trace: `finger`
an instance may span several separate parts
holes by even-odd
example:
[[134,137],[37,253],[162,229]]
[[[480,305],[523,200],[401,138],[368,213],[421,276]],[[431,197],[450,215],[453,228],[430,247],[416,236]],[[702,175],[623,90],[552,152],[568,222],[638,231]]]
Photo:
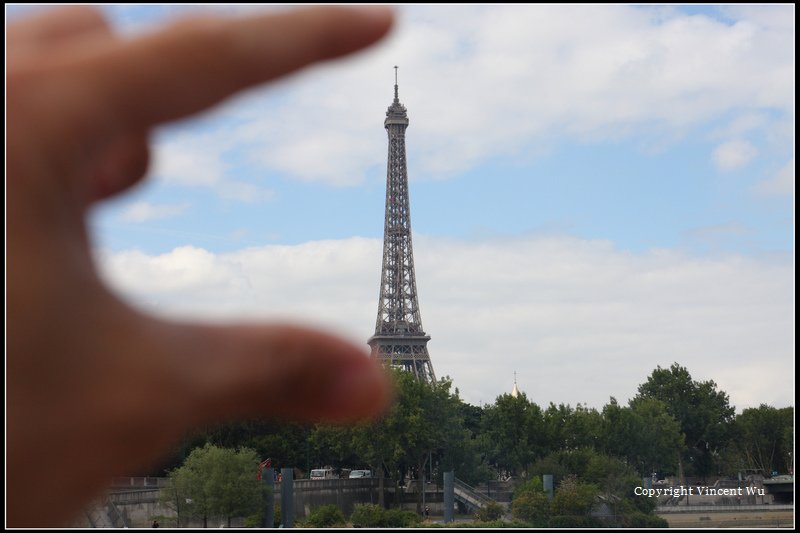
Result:
[[154,348],[168,351],[164,355],[173,365],[170,371],[179,377],[186,397],[190,399],[182,418],[194,425],[245,416],[268,416],[303,421],[348,422],[376,416],[384,410],[391,396],[388,382],[382,368],[369,357],[363,349],[337,337],[311,329],[287,325],[255,326],[182,326],[170,329]]
[[347,54],[367,46],[382,37],[392,25],[392,15],[389,8],[315,7],[282,13],[232,20],[210,19],[184,21],[154,35],[108,48],[77,65],[85,91],[75,91],[74,95],[88,94],[92,97],[74,103],[84,123],[102,125],[101,136],[109,129],[131,128],[142,129],[197,112],[246,87],[275,78],[315,62]]
[[149,139],[146,133],[122,135],[104,150],[89,183],[89,202],[102,199],[116,194],[138,182],[146,173],[149,161]]
[[68,6],[49,10],[15,22],[8,27],[7,34],[8,50],[16,55],[29,52],[38,51],[72,39],[90,34],[103,34],[110,35],[110,30],[107,23],[99,11],[87,6]]

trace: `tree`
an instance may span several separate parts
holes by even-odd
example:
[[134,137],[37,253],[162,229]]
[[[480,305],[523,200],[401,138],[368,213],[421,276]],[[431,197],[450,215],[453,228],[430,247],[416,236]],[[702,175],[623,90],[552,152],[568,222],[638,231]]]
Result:
[[535,527],[546,527],[548,519],[550,515],[550,501],[544,490],[543,484],[540,477],[536,476],[521,484],[515,489],[511,508],[513,517],[529,524]]
[[678,457],[685,447],[683,434],[679,424],[667,411],[666,405],[659,400],[652,398],[640,398],[632,400],[627,408],[621,406],[612,397],[610,403],[605,406],[602,413],[603,425],[602,450],[611,455],[622,458],[635,468],[640,476],[648,475],[652,472],[673,472],[677,465]]
[[546,436],[546,442],[549,447],[548,451],[553,451],[567,449],[575,449],[588,447],[597,448],[602,432],[602,416],[594,409],[578,404],[574,409],[569,405],[550,403],[548,407],[543,414],[543,420]]
[[274,468],[289,467],[311,468],[310,461],[320,465],[317,450],[311,448],[310,436],[313,428],[308,425],[289,423],[283,421],[271,419],[252,419],[244,421],[224,423],[208,428],[203,434],[200,444],[209,443],[221,448],[249,448],[255,450],[261,458],[272,458]]
[[340,527],[345,525],[345,519],[340,509],[336,505],[330,504],[328,505],[324,505],[313,510],[305,521],[305,525],[315,528],[319,528]]
[[425,465],[435,451],[442,456],[445,467],[456,468],[451,462],[450,451],[460,449],[469,438],[469,432],[464,428],[458,396],[450,392],[452,383],[447,377],[432,383],[420,382],[411,373],[401,371],[394,374],[398,395],[398,400],[390,412],[386,421],[391,433],[398,436],[399,440],[395,455],[395,461],[416,466],[419,489],[419,498],[417,504],[417,512],[421,514]]
[[516,397],[506,393],[497,397],[494,404],[485,408],[481,422],[481,444],[486,456],[487,462],[499,472],[516,476],[522,474],[525,470],[538,456],[542,455],[545,438],[541,408],[529,401],[523,392]]
[[551,511],[553,515],[560,516],[585,517],[589,515],[595,503],[595,499],[600,492],[597,486],[579,481],[576,476],[567,476],[558,486],[551,504]]
[[232,517],[243,517],[257,513],[260,509],[263,499],[264,486],[256,477],[259,459],[254,450],[244,449],[237,451],[207,444],[202,448],[197,448],[191,452],[183,465],[170,473],[171,489],[167,492],[171,500],[187,504],[175,511],[183,511],[191,516],[202,518],[205,528],[209,516],[225,516],[230,527]]
[[428,461],[437,460],[442,469],[465,473],[476,472],[474,446],[471,433],[464,427],[463,414],[465,410],[457,394],[450,392],[452,383],[447,377],[432,384],[418,381],[411,373],[398,370],[393,373],[397,398],[394,404],[384,416],[371,423],[353,427],[338,433],[339,439],[379,476],[381,485],[380,493],[382,498],[383,476],[384,470],[398,474],[398,480],[403,476],[405,468],[411,466],[415,467],[421,488],[424,478],[424,472],[429,468]]
[[635,400],[650,398],[662,401],[666,407],[667,412],[678,421],[685,438],[686,450],[679,458],[679,475],[683,477],[682,466],[690,463],[696,475],[707,476],[713,469],[713,458],[727,442],[729,428],[736,410],[730,406],[727,394],[718,390],[715,381],[694,382],[687,369],[675,363],[668,370],[657,367],[645,383],[640,385]]
[[731,433],[733,437],[730,443],[728,457],[728,466],[733,472],[745,470],[757,470],[766,475],[774,471],[786,473],[792,468],[793,440],[792,436],[794,413],[793,407],[779,409],[763,404],[756,408],[748,408],[735,418]]

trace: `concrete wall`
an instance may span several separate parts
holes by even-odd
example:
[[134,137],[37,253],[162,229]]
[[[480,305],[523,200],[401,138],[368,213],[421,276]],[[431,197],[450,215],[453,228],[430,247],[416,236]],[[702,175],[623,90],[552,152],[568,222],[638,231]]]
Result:
[[[346,517],[351,514],[356,504],[371,503],[376,505],[379,501],[379,478],[360,478],[358,479],[294,480],[294,508],[296,520],[305,519],[315,508],[332,504],[340,508]],[[158,518],[163,527],[175,527],[175,511],[160,502],[160,493],[162,489],[152,485],[140,486],[138,490],[131,490],[129,485],[121,483],[109,496],[131,527],[150,527],[154,518]],[[385,501],[390,505],[394,500],[394,489],[392,481],[387,479],[385,483]],[[209,527],[227,526],[227,521],[222,517],[209,518]],[[280,483],[275,483],[274,502],[280,505]],[[194,520],[188,523],[181,523],[181,527],[202,527],[202,521]],[[232,522],[231,526],[240,527],[244,524],[243,518]],[[416,495],[406,494],[403,500],[407,502],[415,500]],[[435,495],[431,494],[425,497],[432,502],[437,499]],[[441,493],[437,500],[441,503]]]

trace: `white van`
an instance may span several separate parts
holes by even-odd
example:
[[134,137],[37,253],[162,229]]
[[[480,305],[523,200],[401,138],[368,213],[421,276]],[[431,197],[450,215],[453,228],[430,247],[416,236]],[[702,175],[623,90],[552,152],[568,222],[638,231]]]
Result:
[[356,478],[371,478],[372,476],[371,471],[369,470],[352,470],[349,475],[350,480],[351,479]]
[[332,479],[336,479],[337,477],[334,470],[331,468],[322,468],[318,469],[312,469],[310,475],[310,479],[313,480]]

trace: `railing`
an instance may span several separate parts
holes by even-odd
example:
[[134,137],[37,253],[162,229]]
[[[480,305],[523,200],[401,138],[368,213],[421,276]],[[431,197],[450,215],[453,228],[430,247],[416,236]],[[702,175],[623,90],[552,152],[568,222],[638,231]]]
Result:
[[145,503],[151,503],[159,501],[161,489],[153,488],[155,489],[150,489],[122,492],[116,492],[109,494],[109,500],[118,505],[127,505]]
[[112,525],[116,528],[125,528],[130,527],[125,517],[119,510],[113,501],[109,497],[106,501],[106,507],[108,511],[108,515],[111,521]]
[[490,503],[495,502],[493,499],[479,492],[472,487],[457,478],[454,478],[454,496],[463,503],[469,507],[476,509],[483,507]]
[[117,477],[112,480],[111,487],[113,489],[131,488],[141,488],[145,487],[150,488],[158,488],[167,486],[169,478],[163,477]]
[[[295,491],[331,490],[345,487],[349,489],[367,489],[376,488],[379,484],[379,478],[349,478],[347,479],[329,479],[321,480],[297,479],[293,480]],[[280,486],[280,482],[275,482],[275,486]]]

